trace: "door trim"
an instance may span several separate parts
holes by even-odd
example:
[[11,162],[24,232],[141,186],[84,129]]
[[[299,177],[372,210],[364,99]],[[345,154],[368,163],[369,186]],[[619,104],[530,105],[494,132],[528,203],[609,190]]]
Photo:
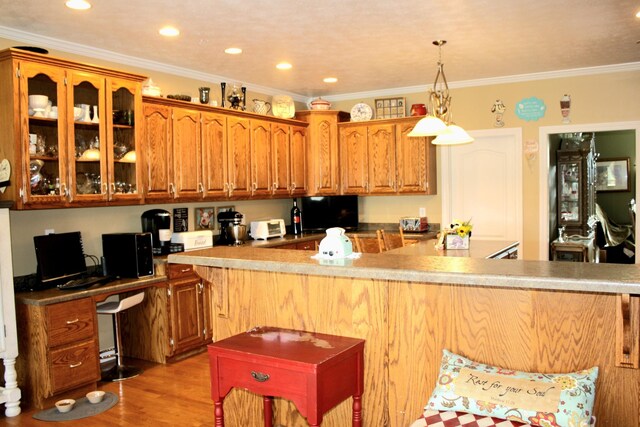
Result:
[[[439,151],[441,175],[441,186],[440,190],[441,198],[441,222],[452,219],[451,200],[451,172],[453,168],[451,164],[451,151],[452,147],[442,146],[438,146]],[[489,129],[468,131],[469,135],[475,138],[483,138],[495,136],[500,137],[510,136],[514,138],[515,145],[514,159],[516,180],[516,188],[523,189],[522,164],[522,128],[502,128],[500,129]],[[516,200],[516,215],[517,239],[520,244],[518,251],[518,258],[523,260],[524,249],[523,240],[523,218],[522,191],[518,191],[514,196]]]
[[[549,138],[551,134],[582,132],[597,132],[627,130],[635,130],[636,144],[636,156],[640,151],[640,121],[629,121],[625,122],[618,122],[587,124],[582,124],[555,126],[547,126],[539,128],[539,223],[539,249],[538,251],[540,260],[548,260],[549,234],[548,226],[549,222],[549,172],[550,168],[549,161]],[[640,174],[636,173],[636,194],[640,186]],[[638,230],[636,229],[635,241],[638,241]],[[636,263],[640,262],[639,257],[636,257]]]

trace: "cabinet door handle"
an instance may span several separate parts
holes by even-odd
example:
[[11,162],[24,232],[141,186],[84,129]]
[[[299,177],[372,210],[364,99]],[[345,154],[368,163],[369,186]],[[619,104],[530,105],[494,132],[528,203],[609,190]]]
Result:
[[198,293],[201,294],[203,293],[204,287],[202,282],[201,281],[198,285]]
[[274,182],[273,185],[273,187],[272,187],[274,191],[278,188],[277,182]]
[[174,183],[170,183],[169,186],[169,191],[172,196],[172,198],[175,198],[176,196],[176,192]]
[[253,191],[256,191],[258,187],[257,183],[255,182],[253,182],[252,185]]
[[68,189],[65,183],[61,183],[60,187],[61,195],[64,195],[64,197],[69,198],[70,198],[70,194]]
[[261,382],[266,382],[270,377],[270,375],[254,371],[251,371],[251,375],[256,381]]
[[69,368],[75,368],[80,366],[84,363],[82,362],[77,362],[79,363],[71,364],[70,363]]
[[79,318],[75,318],[74,320],[67,320],[66,323],[68,325],[76,323],[79,321]]
[[204,187],[201,181],[200,183],[199,181],[198,186],[198,192],[202,194],[202,197],[204,197]]

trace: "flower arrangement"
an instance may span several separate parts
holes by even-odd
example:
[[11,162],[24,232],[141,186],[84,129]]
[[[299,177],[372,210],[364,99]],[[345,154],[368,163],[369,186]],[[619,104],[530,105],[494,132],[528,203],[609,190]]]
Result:
[[463,222],[458,220],[454,220],[454,221],[451,225],[451,232],[457,233],[460,237],[464,238],[467,234],[471,237],[471,231],[473,227],[471,223],[471,219]]
[[473,226],[471,223],[471,219],[465,221],[455,220],[451,223],[449,228],[446,228],[439,233],[437,242],[435,245],[436,249],[441,250],[446,248],[451,249],[469,249],[469,240]]

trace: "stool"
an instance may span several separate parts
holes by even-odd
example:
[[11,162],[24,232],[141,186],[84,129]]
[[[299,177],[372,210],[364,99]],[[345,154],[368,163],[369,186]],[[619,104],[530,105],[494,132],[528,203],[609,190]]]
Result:
[[292,401],[311,426],[319,426],[325,413],[349,396],[353,396],[352,415],[352,427],[362,427],[362,398],[364,378],[364,340],[323,334],[270,327],[259,327],[208,345],[211,376],[211,393],[215,408],[215,427],[224,427],[223,400],[233,387],[240,387],[263,396],[265,427],[273,427],[272,395]]
[[114,335],[116,339],[115,351],[116,357],[116,366],[102,375],[102,381],[120,381],[138,376],[142,373],[142,369],[136,367],[123,365],[121,358],[122,347],[121,342],[121,333],[119,323],[119,317],[121,312],[134,306],[142,302],[144,298],[144,291],[117,301],[108,302],[97,305],[97,314],[109,314],[114,316]]

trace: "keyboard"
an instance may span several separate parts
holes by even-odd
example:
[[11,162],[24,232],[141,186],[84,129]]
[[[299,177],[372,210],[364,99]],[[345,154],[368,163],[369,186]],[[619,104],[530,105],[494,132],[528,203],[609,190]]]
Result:
[[96,284],[103,284],[113,279],[107,276],[89,276],[87,277],[83,277],[76,279],[70,280],[62,284],[58,285],[58,288],[62,290],[71,290],[89,287]]

